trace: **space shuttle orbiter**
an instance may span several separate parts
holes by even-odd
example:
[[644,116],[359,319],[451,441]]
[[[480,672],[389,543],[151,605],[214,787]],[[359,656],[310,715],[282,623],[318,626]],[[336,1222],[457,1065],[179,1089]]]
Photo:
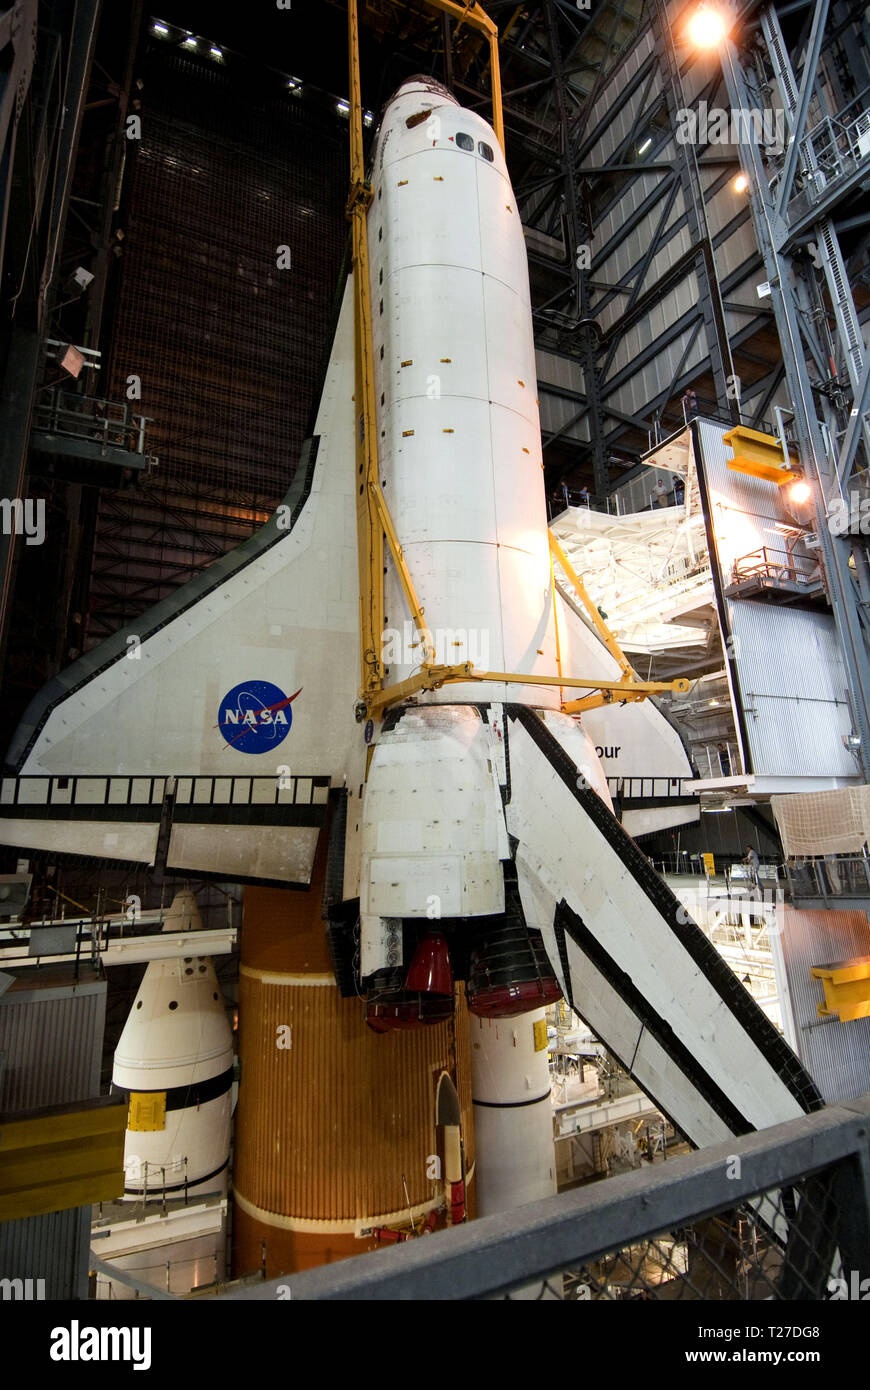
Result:
[[[422,1026],[453,1010],[452,977],[464,979],[470,1011],[492,1019],[531,1011],[562,993],[685,1135],[700,1145],[794,1117],[821,1101],[798,1061],[612,814],[606,781],[587,728],[563,708],[580,683],[619,682],[619,663],[553,584],[545,503],[527,264],[521,223],[501,149],[488,124],[429,78],[405,82],[387,108],[374,149],[367,224],[377,482],[397,544],[385,550],[382,647],[360,650],[361,575],[357,509],[369,500],[354,454],[360,431],[352,282],[345,293],[315,427],[282,507],[253,538],[56,678],[31,704],[9,750],[0,824],[4,843],[153,863],[160,840],[168,870],[295,885],[307,885],[330,799],[329,934],[340,987],[366,995],[369,1020],[379,1030]],[[593,718],[672,757],[675,776],[691,775],[677,736],[651,703],[614,704]],[[387,709],[360,689],[360,669],[373,668],[397,694]],[[455,671],[442,685],[430,678],[437,664]],[[420,607],[408,612],[409,575]]]

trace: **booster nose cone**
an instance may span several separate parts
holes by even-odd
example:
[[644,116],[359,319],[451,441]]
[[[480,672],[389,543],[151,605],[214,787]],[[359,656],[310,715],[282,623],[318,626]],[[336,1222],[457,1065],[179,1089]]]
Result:
[[[113,1086],[127,1093],[130,1104],[125,1152],[125,1197],[146,1200],[151,1194],[222,1190],[225,1185],[230,1136],[233,1042],[212,960],[196,953],[192,942],[189,955],[149,962],[114,1056]],[[203,926],[193,892],[178,892],[166,911],[164,932],[191,932]]]

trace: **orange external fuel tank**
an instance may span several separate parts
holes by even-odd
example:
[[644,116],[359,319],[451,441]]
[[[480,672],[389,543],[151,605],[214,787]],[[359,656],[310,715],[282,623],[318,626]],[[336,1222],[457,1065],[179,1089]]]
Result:
[[394,1227],[410,1232],[409,1203],[417,1232],[444,1201],[439,1130],[435,1126],[437,1086],[444,1070],[452,1076],[459,1095],[467,1182],[474,1175],[469,1042],[463,987],[458,986],[454,1018],[416,1028],[378,1034],[365,1024],[365,1000],[340,997],[332,971],[321,912],[326,836],[322,835],[309,891],[250,887],[246,888],[240,965],[240,1047],[241,1077],[235,1127],[233,1266],[236,1277],[264,1268],[268,1279],[377,1248],[373,1228]]

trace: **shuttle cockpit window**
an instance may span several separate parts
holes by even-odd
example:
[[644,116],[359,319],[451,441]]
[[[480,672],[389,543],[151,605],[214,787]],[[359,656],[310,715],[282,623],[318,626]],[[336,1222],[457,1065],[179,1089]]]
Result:
[[479,140],[478,145],[478,152],[489,162],[494,162],[494,153],[492,147],[487,143]]
[[463,132],[456,133],[456,144],[458,148],[468,151],[474,152],[474,141],[471,136]]

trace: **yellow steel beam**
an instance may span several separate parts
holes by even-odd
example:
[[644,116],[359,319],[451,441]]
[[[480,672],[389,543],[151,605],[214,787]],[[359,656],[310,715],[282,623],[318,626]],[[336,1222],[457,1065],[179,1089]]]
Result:
[[358,0],[349,0],[348,15],[351,185],[345,213],[351,221],[354,288],[357,517],[360,611],[361,700],[380,688],[383,679],[384,575],[384,539],[386,535],[408,605],[422,640],[425,662],[434,661],[434,647],[379,482],[367,217],[374,193],[365,178],[359,60]]
[[726,462],[728,468],[781,486],[801,476],[798,467],[799,460],[796,448],[790,444],[787,458],[779,438],[744,426],[737,426],[722,435],[723,443],[733,450],[734,457]]
[[369,488],[382,529],[386,537],[412,617],[423,645],[423,665],[434,664],[435,651],[431,636],[425,621],[424,610],[418,599],[389,510],[378,481],[369,482]]
[[870,957],[860,957],[846,961],[832,963],[811,968],[812,977],[823,981],[825,1002],[817,1004],[817,1011],[820,1018],[836,1017],[842,1022],[851,1021],[870,1016]]
[[473,669],[471,662],[456,666],[427,666],[414,676],[381,690],[374,692],[365,702],[365,715],[377,717],[387,708],[425,690],[438,688],[448,680],[470,679]]
[[366,701],[366,714],[379,714],[386,708],[424,690],[438,688],[448,683],[474,681],[582,689],[597,692],[580,701],[563,704],[562,709],[568,712],[596,707],[614,700],[628,703],[641,701],[649,695],[667,692],[674,689],[687,690],[690,684],[686,679],[670,682],[616,681],[495,671],[479,671],[470,662],[453,666],[447,665],[426,666],[415,676],[373,693]]
[[124,1184],[123,1158],[128,1109],[125,1098],[115,1096],[48,1108],[31,1114],[5,1117],[0,1125],[0,1221],[40,1215],[101,1201],[114,1200],[122,1196]]
[[559,625],[556,598],[556,591],[555,572],[553,555],[551,550],[549,558],[550,562],[551,596],[553,607],[553,614],[556,654],[556,660],[557,670],[560,676],[562,675],[561,646]]
[[[352,227],[355,328],[355,369],[357,512],[360,595],[361,710],[376,717],[387,707],[424,690],[466,680],[567,687],[595,692],[562,706],[567,712],[591,708],[618,698],[631,702],[644,699],[648,694],[689,689],[687,680],[662,683],[640,681],[551,532],[550,546],[607,648],[618,664],[624,679],[614,682],[573,678],[561,674],[561,652],[557,652],[558,676],[551,677],[499,672],[478,672],[468,663],[451,666],[434,664],[434,647],[402,548],[379,483],[367,222],[373,192],[365,180],[359,62],[358,0],[348,0],[351,183],[346,212]],[[383,670],[382,650],[384,601],[383,584],[385,535],[410,612],[423,644],[422,670],[412,678],[382,690]],[[478,3],[467,0],[425,0],[431,6],[486,35],[490,45],[494,131],[503,150],[504,141],[498,49],[498,27]]]
[[551,555],[557,559],[562,569],[575,591],[582,605],[586,610],[607,649],[617,662],[626,681],[638,681],[637,676],[615,637],[607,626],[582,581],[572,567],[553,531],[548,531]]
[[648,682],[636,680],[604,681],[597,679],[585,679],[561,675],[550,676],[492,671],[481,672],[472,668],[470,678],[475,680],[573,688],[604,691],[624,698],[634,696],[638,699],[644,699],[647,695],[662,693],[675,689],[688,690],[690,682],[684,678],[671,682]]
[[[613,702],[614,694],[621,693],[624,702],[639,702],[650,694],[679,692],[684,693],[689,689],[690,682],[683,677],[669,682],[645,682],[640,679],[604,620],[582,581],[573,568],[558,540],[550,529],[548,535],[552,562],[556,559],[590,617],[597,632],[622,672],[624,682],[618,683],[597,682],[597,688],[601,693],[576,701],[563,702],[562,711],[572,714]],[[566,679],[562,684],[571,685]]]
[[499,40],[498,26],[476,0],[468,0],[467,4],[459,0],[425,0],[428,5],[456,19],[459,25],[465,24],[483,34],[489,42],[492,104],[493,112],[492,127],[503,153],[505,149],[500,70],[498,46]]
[[378,464],[367,225],[367,214],[373,194],[365,179],[359,63],[357,0],[348,0],[348,30],[350,109],[349,115],[351,180],[346,212],[352,228],[352,257],[355,327],[355,432],[360,620],[361,693],[379,688],[382,677],[383,585],[383,531],[376,518],[370,484],[378,482]]

